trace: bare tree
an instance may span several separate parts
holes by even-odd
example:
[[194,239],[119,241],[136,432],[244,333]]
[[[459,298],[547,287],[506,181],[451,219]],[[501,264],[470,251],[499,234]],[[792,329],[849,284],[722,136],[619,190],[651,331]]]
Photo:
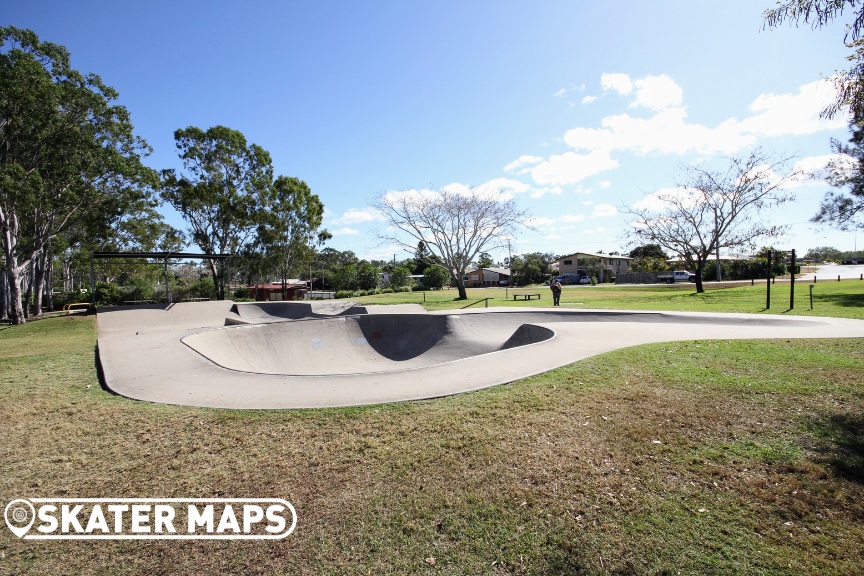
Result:
[[378,233],[382,240],[395,243],[413,251],[419,241],[423,241],[455,278],[459,292],[459,299],[467,299],[464,278],[468,268],[480,253],[503,246],[507,238],[512,236],[518,227],[524,226],[528,218],[527,212],[520,209],[514,200],[501,198],[498,194],[474,188],[462,192],[444,188],[437,190],[411,190],[382,193],[371,203],[385,218],[389,226]]
[[704,292],[702,273],[710,256],[720,250],[746,247],[755,248],[757,241],[778,236],[783,228],[769,223],[766,218],[771,209],[795,199],[786,186],[804,175],[801,171],[786,171],[791,157],[772,158],[758,149],[748,155],[728,158],[726,171],[714,172],[700,165],[686,165],[681,168],[681,180],[676,188],[657,191],[630,207],[621,210],[632,217],[630,235],[633,243],[649,243],[659,245],[663,250],[681,257],[689,268],[695,269],[697,293]]

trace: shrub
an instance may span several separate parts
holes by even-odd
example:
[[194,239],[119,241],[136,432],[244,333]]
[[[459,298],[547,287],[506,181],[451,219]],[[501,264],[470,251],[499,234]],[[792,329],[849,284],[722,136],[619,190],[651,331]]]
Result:
[[394,292],[394,290],[393,289],[388,287],[381,290],[381,293],[384,294],[390,294]]
[[335,298],[340,299],[353,297],[354,293],[353,291],[347,290],[340,290],[335,293]]

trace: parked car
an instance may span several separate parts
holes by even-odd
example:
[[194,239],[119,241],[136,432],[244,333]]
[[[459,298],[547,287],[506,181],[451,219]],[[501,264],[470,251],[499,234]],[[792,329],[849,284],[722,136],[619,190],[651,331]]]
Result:
[[590,278],[586,276],[582,276],[579,281],[580,284],[590,284],[592,283]]
[[696,281],[696,275],[686,270],[675,270],[674,272],[657,275],[657,281],[661,282],[671,283],[688,281],[692,283]]
[[562,285],[572,284],[576,284],[580,283],[580,275],[575,273],[565,273],[556,277],[555,280],[559,281]]

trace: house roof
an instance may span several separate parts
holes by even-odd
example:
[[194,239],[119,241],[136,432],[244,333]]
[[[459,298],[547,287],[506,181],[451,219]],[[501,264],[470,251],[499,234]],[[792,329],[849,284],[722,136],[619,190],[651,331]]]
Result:
[[621,259],[630,260],[634,259],[624,255],[597,254],[584,252],[578,252],[567,256],[563,256],[560,258],[558,258],[558,262],[564,259],[575,257],[587,257],[608,258]]
[[492,267],[487,268],[476,268],[472,270],[468,271],[468,273],[473,273],[481,270],[485,270],[496,273],[500,275],[506,276],[510,276],[510,269],[506,268]]

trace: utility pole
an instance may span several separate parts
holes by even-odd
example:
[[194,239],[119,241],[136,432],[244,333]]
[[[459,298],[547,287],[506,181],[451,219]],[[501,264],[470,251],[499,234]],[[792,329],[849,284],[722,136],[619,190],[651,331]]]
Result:
[[507,242],[508,250],[508,286],[512,286],[513,282],[512,281],[513,277],[512,272],[512,254],[511,243],[509,238]]
[[720,252],[719,241],[718,220],[716,207],[714,210],[715,235],[716,249],[716,280],[721,281]]

